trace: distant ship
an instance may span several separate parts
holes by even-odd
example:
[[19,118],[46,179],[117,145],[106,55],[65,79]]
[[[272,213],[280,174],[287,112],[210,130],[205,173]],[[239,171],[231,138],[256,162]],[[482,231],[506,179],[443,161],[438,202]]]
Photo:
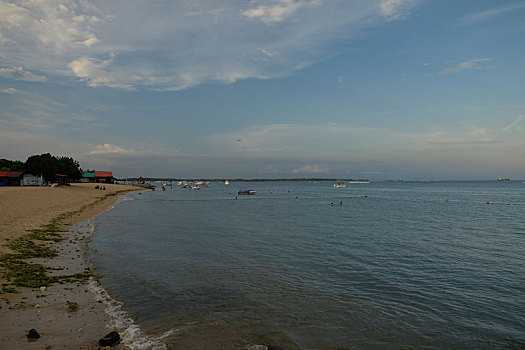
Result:
[[361,179],[363,180],[350,180],[349,183],[352,184],[369,184],[370,182],[370,181],[366,179]]
[[510,181],[510,179],[508,178],[504,178],[498,177],[497,181]]

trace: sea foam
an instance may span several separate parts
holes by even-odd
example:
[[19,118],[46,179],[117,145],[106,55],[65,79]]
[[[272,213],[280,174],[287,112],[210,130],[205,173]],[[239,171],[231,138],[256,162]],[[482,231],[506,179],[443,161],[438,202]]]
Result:
[[122,303],[113,299],[101,284],[93,278],[90,278],[88,285],[89,290],[95,295],[95,301],[104,303],[106,313],[110,318],[110,327],[115,328],[119,333],[122,339],[122,343],[131,349],[136,350],[158,350],[167,349],[166,345],[161,341],[178,331],[175,329],[168,330],[158,337],[147,336],[134,321],[132,317],[126,311],[122,309]]

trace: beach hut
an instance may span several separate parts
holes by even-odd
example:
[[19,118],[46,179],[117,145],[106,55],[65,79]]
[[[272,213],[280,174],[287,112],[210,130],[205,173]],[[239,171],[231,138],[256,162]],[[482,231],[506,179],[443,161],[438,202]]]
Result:
[[21,186],[42,186],[44,181],[42,176],[38,177],[32,174],[23,174],[23,178],[21,182]]
[[94,183],[95,181],[95,172],[83,172],[81,182],[90,183]]
[[70,184],[69,183],[69,179],[67,175],[63,174],[55,174],[57,178],[57,182],[59,186],[66,185]]
[[114,178],[113,177],[112,171],[95,171],[94,173],[95,181],[98,183],[113,183]]
[[19,186],[21,183],[21,179],[23,172],[22,172],[1,171],[0,172],[0,186]]

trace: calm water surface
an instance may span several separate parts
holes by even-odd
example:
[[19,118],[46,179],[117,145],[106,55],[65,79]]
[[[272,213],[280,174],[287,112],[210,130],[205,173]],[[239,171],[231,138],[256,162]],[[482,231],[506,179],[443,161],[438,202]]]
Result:
[[[146,333],[155,336],[174,330],[164,341],[169,349],[262,349],[269,345],[283,349],[381,349],[525,348],[525,184],[494,182],[436,182],[430,183],[382,182],[351,185],[347,188],[333,188],[330,182],[302,182],[212,183],[209,188],[195,191],[176,188],[130,195],[134,200],[125,201],[97,218],[96,231],[90,243],[90,256],[102,284],[114,298],[124,303],[124,307]],[[239,189],[255,189],[257,195],[234,198]]]

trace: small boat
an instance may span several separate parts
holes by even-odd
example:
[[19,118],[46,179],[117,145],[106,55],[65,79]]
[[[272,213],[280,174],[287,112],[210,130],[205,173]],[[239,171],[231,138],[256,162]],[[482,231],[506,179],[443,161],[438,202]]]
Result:
[[348,186],[345,184],[340,183],[338,184],[334,184],[333,187],[336,188],[345,188]]
[[229,181],[227,179],[224,183],[225,185],[229,185]]
[[256,193],[256,191],[252,190],[239,190],[238,193],[238,195],[255,195]]
[[498,177],[497,181],[510,181],[510,179],[508,178],[504,178]]

